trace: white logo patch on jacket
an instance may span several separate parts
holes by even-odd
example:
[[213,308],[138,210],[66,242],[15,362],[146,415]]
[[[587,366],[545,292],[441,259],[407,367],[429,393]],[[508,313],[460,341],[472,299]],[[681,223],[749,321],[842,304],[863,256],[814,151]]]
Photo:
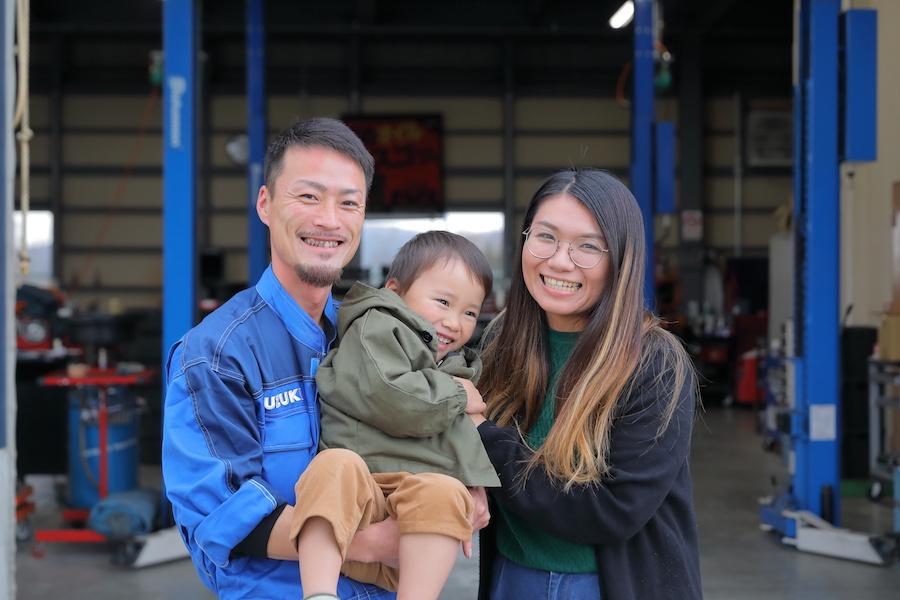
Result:
[[265,396],[263,400],[264,408],[268,411],[293,404],[303,401],[303,398],[300,387],[294,388],[279,392],[273,395]]

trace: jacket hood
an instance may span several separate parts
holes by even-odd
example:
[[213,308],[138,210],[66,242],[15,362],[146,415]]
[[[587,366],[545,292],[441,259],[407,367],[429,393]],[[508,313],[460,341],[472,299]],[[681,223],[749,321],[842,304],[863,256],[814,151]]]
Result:
[[418,331],[433,329],[429,323],[412,311],[396,293],[386,288],[374,288],[356,281],[347,293],[340,305],[338,324],[338,334],[342,337],[355,320],[371,309],[377,309],[390,314],[411,328]]

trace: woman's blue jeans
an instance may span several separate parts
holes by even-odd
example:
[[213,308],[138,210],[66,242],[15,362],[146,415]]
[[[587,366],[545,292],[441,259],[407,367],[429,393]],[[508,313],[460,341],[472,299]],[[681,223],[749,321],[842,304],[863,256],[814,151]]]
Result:
[[343,600],[396,600],[396,594],[382,589],[374,585],[358,582],[341,575],[338,582],[337,595]]
[[494,600],[592,600],[600,598],[599,576],[595,573],[579,574],[551,572],[533,569],[519,565],[498,554],[493,565],[489,599]]

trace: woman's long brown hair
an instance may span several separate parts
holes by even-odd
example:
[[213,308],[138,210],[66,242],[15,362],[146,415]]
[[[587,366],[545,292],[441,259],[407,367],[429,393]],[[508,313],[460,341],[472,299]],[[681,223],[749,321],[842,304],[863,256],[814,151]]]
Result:
[[[534,452],[525,473],[540,465],[567,489],[574,484],[595,483],[609,471],[611,429],[620,404],[644,369],[656,361],[654,370],[661,376],[652,384],[662,386],[668,397],[658,433],[667,428],[692,368],[679,340],[659,327],[658,319],[644,308],[644,269],[645,255],[643,218],[632,193],[617,179],[604,171],[588,169],[557,172],[544,182],[532,199],[525,217],[526,230],[545,199],[559,195],[570,195],[582,203],[594,216],[607,242],[610,265],[606,286],[562,372],[556,393],[555,421],[543,445]],[[483,353],[484,370],[478,386],[488,406],[486,416],[502,426],[516,425],[523,433],[529,430],[539,415],[549,381],[546,316],[526,288],[520,265],[524,241],[519,246],[506,308],[486,336],[489,341]]]

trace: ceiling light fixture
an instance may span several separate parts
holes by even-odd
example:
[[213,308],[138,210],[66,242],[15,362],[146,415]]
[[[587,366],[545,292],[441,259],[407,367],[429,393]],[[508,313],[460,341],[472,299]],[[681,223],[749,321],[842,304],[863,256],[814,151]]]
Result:
[[609,19],[609,24],[612,29],[620,29],[628,25],[632,21],[634,14],[634,4],[633,0],[626,0],[620,7]]

